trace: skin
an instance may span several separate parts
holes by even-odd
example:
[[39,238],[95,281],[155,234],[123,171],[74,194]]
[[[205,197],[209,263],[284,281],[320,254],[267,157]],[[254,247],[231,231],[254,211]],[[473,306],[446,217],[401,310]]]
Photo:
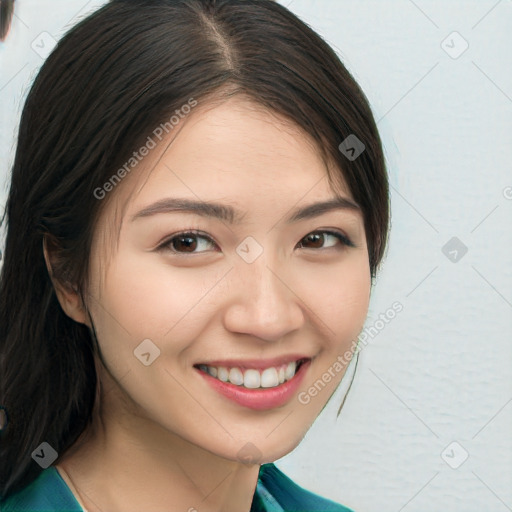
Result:
[[[90,511],[163,511],[233,512],[249,511],[261,463],[274,461],[294,450],[340,383],[346,366],[307,404],[300,403],[295,395],[285,406],[259,412],[239,405],[214,391],[192,366],[199,362],[217,359],[269,358],[298,352],[313,358],[297,394],[307,390],[350,346],[362,329],[368,308],[371,284],[363,219],[359,210],[336,210],[290,224],[283,222],[293,209],[334,197],[324,162],[308,136],[290,122],[267,111],[240,95],[225,101],[196,107],[112,193],[115,197],[101,215],[91,250],[91,271],[87,304],[108,370],[97,362],[97,369],[103,392],[96,404],[93,424],[82,441],[56,464],[79,490],[75,494]],[[167,196],[223,202],[244,211],[242,223],[233,224],[188,213],[162,213],[130,221],[131,216],[144,207]],[[60,303],[68,316],[91,327],[89,317],[77,294],[55,284]],[[214,241],[197,237],[191,254],[177,241],[178,254],[172,254],[172,246],[159,251],[155,248],[172,235],[192,229],[202,230]],[[263,253],[250,265],[237,254],[236,247],[249,235],[263,247]],[[147,337],[160,349],[160,356],[145,367],[132,352]],[[304,237],[322,229],[340,230],[357,246],[348,248],[330,234],[316,242]],[[126,205],[120,229],[118,247],[106,256],[115,230],[112,226],[120,204]],[[241,463],[237,452],[249,442],[259,450],[254,464]],[[353,199],[345,188],[343,196]],[[51,256],[45,251],[48,266]]]

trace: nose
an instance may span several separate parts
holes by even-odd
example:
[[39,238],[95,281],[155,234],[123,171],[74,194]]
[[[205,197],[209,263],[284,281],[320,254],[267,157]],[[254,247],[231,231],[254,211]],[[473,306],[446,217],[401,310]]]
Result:
[[305,322],[304,305],[293,279],[292,272],[286,270],[274,261],[270,265],[269,260],[264,257],[265,252],[251,264],[239,260],[230,274],[229,294],[223,319],[225,328],[230,331],[245,334],[268,341],[278,341],[288,334],[301,328]]

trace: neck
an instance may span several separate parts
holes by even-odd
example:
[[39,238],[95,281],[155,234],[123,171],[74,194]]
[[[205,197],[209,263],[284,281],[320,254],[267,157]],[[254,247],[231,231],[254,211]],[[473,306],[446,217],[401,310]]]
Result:
[[115,404],[123,403],[114,399],[118,392],[114,389],[107,393],[109,401],[105,403],[105,396],[101,397],[102,409],[95,408],[92,424],[72,449],[62,456],[57,466],[71,482],[70,488],[87,512],[117,511],[122,512],[160,512],[164,510],[211,512],[249,512],[256,487],[260,464],[246,464],[221,457],[189,442],[132,410],[128,412]]

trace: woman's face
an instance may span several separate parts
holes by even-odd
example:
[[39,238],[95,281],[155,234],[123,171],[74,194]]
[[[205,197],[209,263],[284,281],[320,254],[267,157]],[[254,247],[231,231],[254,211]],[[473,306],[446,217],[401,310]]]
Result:
[[[289,122],[275,117],[239,96],[217,105],[196,108],[157,145],[115,190],[116,198],[102,214],[92,247],[90,293],[88,303],[103,357],[115,382],[125,395],[121,408],[132,408],[130,414],[116,416],[116,421],[174,435],[198,447],[228,459],[264,463],[285,455],[299,443],[338,385],[348,364],[345,353],[352,350],[367,313],[370,290],[370,275],[362,212],[342,205],[334,209],[310,208],[315,204],[337,199],[329,184],[323,161],[305,136]],[[128,197],[116,246],[106,267],[102,266],[106,235],[117,215],[116,201]],[[194,212],[172,204],[176,199],[223,205]],[[341,234],[354,244],[349,246],[328,231]],[[306,361],[294,375],[294,364],[305,357]],[[353,200],[346,189],[342,196]],[[200,234],[186,234],[197,229]]]

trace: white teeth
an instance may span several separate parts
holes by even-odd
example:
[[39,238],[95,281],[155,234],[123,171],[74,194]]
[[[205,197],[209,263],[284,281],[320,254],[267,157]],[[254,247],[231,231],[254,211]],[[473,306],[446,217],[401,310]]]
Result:
[[247,369],[243,371],[237,367],[228,368],[220,366],[218,367],[205,365],[203,364],[199,365],[199,369],[224,382],[229,382],[238,386],[243,386],[251,389],[276,387],[293,378],[297,369],[297,362],[293,361],[287,364],[284,364],[278,367],[270,367],[263,370],[255,369]]
[[230,369],[229,374],[229,381],[234,384],[237,385],[242,385],[244,382],[244,377],[240,369],[236,367]]
[[256,388],[260,387],[260,381],[261,379],[259,371],[254,369],[249,369],[244,372],[243,379],[243,385],[248,388]]
[[264,370],[261,374],[261,387],[267,388],[276,386],[280,383],[277,370],[273,367]]
[[295,374],[296,368],[296,363],[297,362],[293,361],[289,363],[288,364],[285,370],[285,379],[288,380],[292,378]]
[[218,371],[217,378],[222,381],[225,382],[227,382],[229,378],[229,373],[226,367],[218,367]]

